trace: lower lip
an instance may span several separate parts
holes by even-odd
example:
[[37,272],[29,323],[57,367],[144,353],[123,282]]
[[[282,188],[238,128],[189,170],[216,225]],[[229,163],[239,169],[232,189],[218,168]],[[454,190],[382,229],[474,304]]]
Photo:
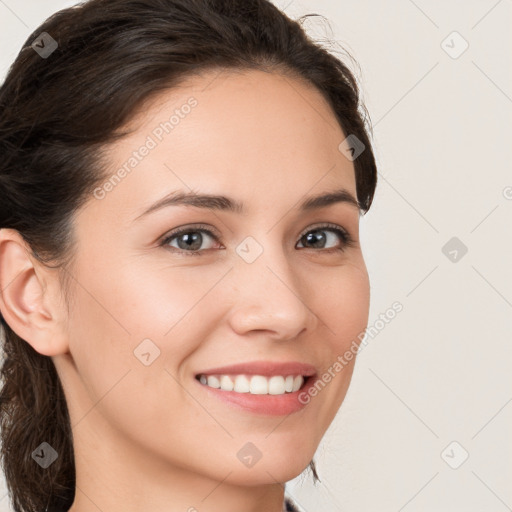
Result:
[[[313,376],[308,378],[302,388],[295,392],[287,393],[281,395],[240,393],[232,391],[225,391],[218,388],[214,388],[200,383],[197,379],[194,379],[205,391],[231,405],[253,413],[275,416],[289,415],[304,408],[310,400],[309,393],[309,389],[313,387],[317,377]],[[306,397],[307,402],[302,404],[299,400],[299,396]]]

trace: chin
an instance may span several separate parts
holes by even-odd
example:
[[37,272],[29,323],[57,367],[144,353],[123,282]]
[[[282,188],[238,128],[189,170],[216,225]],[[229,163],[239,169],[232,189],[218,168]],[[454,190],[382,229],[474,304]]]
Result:
[[301,457],[301,460],[294,460],[283,453],[284,456],[277,458],[274,454],[272,458],[265,461],[263,457],[251,467],[235,467],[233,471],[229,477],[229,481],[233,484],[248,486],[252,486],[270,484],[275,484],[277,482],[283,483],[293,479],[302,473],[308,466],[313,456]]

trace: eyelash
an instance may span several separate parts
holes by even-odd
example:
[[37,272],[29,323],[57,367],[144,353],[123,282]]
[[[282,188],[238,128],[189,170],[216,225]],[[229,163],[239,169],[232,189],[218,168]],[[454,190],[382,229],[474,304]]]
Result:
[[[342,239],[341,247],[325,249],[319,249],[316,251],[328,253],[343,251],[347,248],[354,246],[354,240],[348,232],[335,224],[326,223],[322,225],[310,228],[302,233],[299,237],[299,241],[306,235],[311,232],[324,230],[334,232]],[[159,244],[159,246],[164,247],[172,240],[184,234],[196,232],[205,232],[217,242],[219,241],[218,236],[216,235],[207,227],[203,225],[197,225],[184,228],[179,228],[168,234],[163,238]],[[204,251],[208,251],[208,249],[191,251],[187,251],[168,246],[167,248],[171,250],[171,252],[180,253],[189,256],[201,256]]]

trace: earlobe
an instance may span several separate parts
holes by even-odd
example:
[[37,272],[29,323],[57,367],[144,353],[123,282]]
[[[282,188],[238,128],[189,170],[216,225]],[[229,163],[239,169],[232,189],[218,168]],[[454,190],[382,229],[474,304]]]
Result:
[[16,230],[6,229],[0,229],[0,310],[5,321],[16,334],[31,345],[38,352],[44,355],[56,355],[65,351],[65,344],[56,319],[58,315],[56,310],[51,310],[58,305],[52,303],[47,295],[44,270],[30,254],[30,248]]

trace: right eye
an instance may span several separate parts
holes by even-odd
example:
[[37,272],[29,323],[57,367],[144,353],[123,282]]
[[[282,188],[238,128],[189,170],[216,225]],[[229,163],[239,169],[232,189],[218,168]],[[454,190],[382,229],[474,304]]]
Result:
[[[179,228],[170,233],[161,241],[160,246],[172,249],[172,252],[179,252],[188,255],[201,255],[202,252],[208,249],[200,249],[204,242],[205,237],[218,241],[217,237],[210,229],[199,227],[187,227],[185,228]],[[176,240],[177,247],[170,244]]]

